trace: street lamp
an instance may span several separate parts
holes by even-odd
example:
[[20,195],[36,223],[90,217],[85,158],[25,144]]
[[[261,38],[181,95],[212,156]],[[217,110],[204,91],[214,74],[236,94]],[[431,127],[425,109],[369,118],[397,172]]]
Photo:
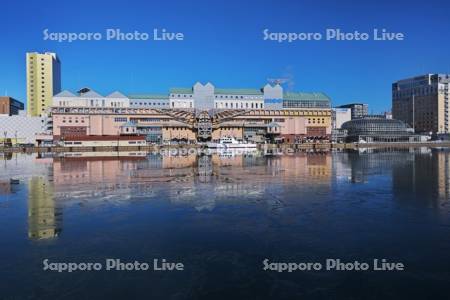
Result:
[[118,151],[119,153],[119,147],[120,133],[120,126],[117,131],[117,155],[119,155]]

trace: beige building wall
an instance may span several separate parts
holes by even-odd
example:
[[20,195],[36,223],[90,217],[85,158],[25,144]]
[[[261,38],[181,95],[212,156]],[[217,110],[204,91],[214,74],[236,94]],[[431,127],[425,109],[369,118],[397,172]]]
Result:
[[445,96],[441,94],[439,94],[437,98],[437,106],[435,112],[438,116],[438,118],[436,121],[436,117],[433,117],[433,121],[438,124],[437,125],[437,131],[440,132],[448,132],[448,130],[445,125]]
[[[99,135],[117,135],[120,131],[120,127],[127,122],[131,121],[136,123],[139,126],[156,126],[162,128],[162,138],[164,142],[173,139],[179,139],[196,140],[196,129],[172,116],[159,114],[158,112],[149,111],[141,114],[116,114],[113,112],[104,112],[103,110],[94,114],[86,113],[80,113],[75,110],[71,113],[59,111],[56,109],[53,110],[53,128],[54,136],[58,136],[73,132],[78,133],[84,133],[92,136]],[[307,134],[310,128],[320,127],[321,133],[316,135],[331,134],[331,110],[278,110],[274,111],[266,110],[259,111],[251,111],[246,114],[238,115],[232,118],[219,123],[218,128],[213,128],[212,135],[212,140],[218,140],[222,137],[233,137],[239,140],[244,139],[244,130],[248,127],[256,127],[264,130],[272,122],[277,122],[280,126],[279,134],[293,136]],[[81,127],[81,131],[76,128],[67,128],[64,132],[60,131],[62,127]]]
[[196,134],[190,128],[178,127],[166,127],[162,128],[162,140],[181,139],[192,140],[196,140]]
[[212,135],[212,140],[218,140],[223,137],[233,137],[238,140],[243,139],[243,128],[241,127],[222,127],[224,128],[220,128],[213,130]]
[[326,134],[331,134],[331,117],[329,116],[309,116],[306,118],[306,122],[305,122],[307,127],[325,127],[326,129]]
[[89,122],[89,128],[88,135],[103,135],[103,120],[104,116],[100,115],[93,115],[89,116],[90,121]]
[[285,122],[281,122],[277,123],[281,126],[281,134],[291,134],[306,133],[306,128],[305,123],[306,119],[303,117],[287,117],[286,119],[285,117]]

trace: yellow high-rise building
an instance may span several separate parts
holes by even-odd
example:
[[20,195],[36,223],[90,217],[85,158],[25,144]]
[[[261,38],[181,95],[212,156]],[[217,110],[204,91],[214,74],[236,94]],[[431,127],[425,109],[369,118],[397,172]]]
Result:
[[31,116],[40,116],[46,113],[46,109],[52,104],[52,97],[61,91],[61,85],[60,62],[56,54],[47,52],[43,53],[32,52],[26,54],[27,82],[27,113]]
[[55,199],[53,186],[43,177],[33,177],[29,180],[28,189],[28,236],[32,239],[47,239],[57,237],[62,229],[62,208],[60,207]]

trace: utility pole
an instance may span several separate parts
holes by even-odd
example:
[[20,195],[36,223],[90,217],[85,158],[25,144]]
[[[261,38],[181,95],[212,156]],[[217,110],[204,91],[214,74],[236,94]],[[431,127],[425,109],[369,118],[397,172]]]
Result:
[[415,93],[413,88],[412,101],[412,111],[413,109],[412,116],[412,126],[414,130],[415,133]]

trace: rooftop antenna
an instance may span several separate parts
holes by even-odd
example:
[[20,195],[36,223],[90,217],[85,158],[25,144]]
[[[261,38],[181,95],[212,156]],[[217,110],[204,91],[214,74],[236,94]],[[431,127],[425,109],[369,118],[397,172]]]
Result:
[[275,85],[279,84],[280,85],[285,83],[289,81],[289,79],[287,78],[267,78],[267,81],[271,84]]

